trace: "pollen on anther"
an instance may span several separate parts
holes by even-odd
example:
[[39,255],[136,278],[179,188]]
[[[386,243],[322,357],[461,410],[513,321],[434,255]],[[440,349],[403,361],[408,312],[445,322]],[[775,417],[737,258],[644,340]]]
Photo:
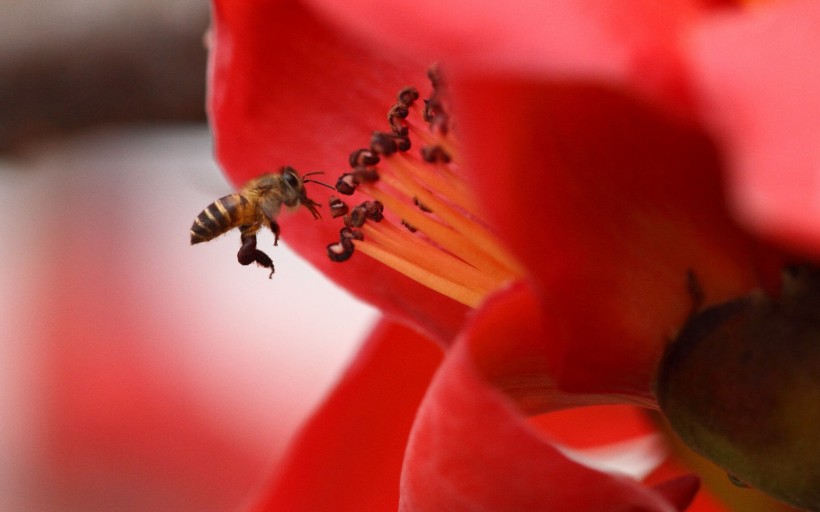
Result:
[[335,188],[338,192],[344,195],[351,195],[355,192],[357,184],[353,174],[351,173],[346,173],[339,177],[336,183]]
[[332,218],[337,218],[344,215],[348,213],[349,209],[348,205],[343,201],[337,197],[333,196],[328,200],[328,208],[330,211]]
[[343,262],[349,259],[352,255],[354,251],[354,245],[352,241],[352,237],[347,237],[341,234],[338,242],[327,245],[327,253],[330,260],[336,262]]

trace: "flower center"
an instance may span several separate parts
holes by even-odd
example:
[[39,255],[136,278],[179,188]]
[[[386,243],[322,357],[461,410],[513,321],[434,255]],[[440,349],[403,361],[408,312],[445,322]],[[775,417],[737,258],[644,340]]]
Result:
[[[436,68],[428,73],[432,84],[432,94],[420,104],[418,91],[411,87],[403,88],[387,116],[391,132],[373,132],[369,148],[355,150],[350,157],[351,171],[341,176],[335,190],[344,195],[362,194],[370,199],[351,209],[342,199],[332,197],[329,204],[333,217],[343,217],[345,226],[340,232],[340,240],[327,246],[330,260],[340,262],[348,260],[355,250],[442,294],[471,307],[476,307],[485,296],[507,283],[523,275],[522,267],[480,218],[482,207],[465,184],[458,144],[450,125],[451,120],[446,107],[445,87]],[[421,142],[420,151],[410,151],[415,141]]]

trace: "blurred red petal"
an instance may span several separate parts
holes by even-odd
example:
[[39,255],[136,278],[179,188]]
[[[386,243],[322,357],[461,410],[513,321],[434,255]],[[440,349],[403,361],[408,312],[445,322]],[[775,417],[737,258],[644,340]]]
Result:
[[686,0],[655,1],[651,0],[555,0],[548,2],[529,0],[514,3],[461,1],[440,2],[424,0],[414,2],[384,1],[376,8],[366,0],[309,0],[336,23],[403,50],[407,49],[430,60],[443,61],[448,65],[461,64],[492,69],[512,69],[537,76],[572,76],[631,84],[652,95],[680,101],[684,98],[677,48],[679,34],[713,2]]
[[645,408],[623,405],[606,405],[604,406],[576,408],[552,412],[532,418],[531,422],[561,444],[574,448],[591,448],[637,438],[656,432],[653,424],[647,417]]
[[[354,150],[369,144],[371,131],[386,128],[386,113],[400,88],[423,81],[429,63],[416,61],[407,56],[388,52],[377,43],[367,43],[320,20],[314,13],[299,3],[268,0],[231,1],[217,0],[214,5],[208,108],[215,137],[216,154],[227,175],[238,185],[257,175],[291,165],[303,172],[323,169],[331,182],[348,167],[347,156]],[[368,302],[421,327],[447,343],[462,324],[466,308],[359,254],[344,264],[330,262],[325,247],[338,239],[339,224],[326,218],[316,222],[306,210],[292,215],[284,214],[280,220],[283,240],[335,281]],[[317,185],[309,191],[312,198],[325,205],[331,192]]]
[[[251,492],[269,457],[247,449],[247,444],[229,436],[193,399],[179,375],[162,373],[146,362],[145,334],[135,317],[133,303],[124,300],[112,301],[110,293],[94,298],[94,285],[85,284],[65,289],[71,296],[57,308],[52,308],[48,321],[55,330],[49,341],[46,370],[43,374],[47,397],[36,404],[44,416],[46,443],[41,448],[45,465],[33,497],[39,510],[92,510],[103,505],[118,510],[157,510],[178,504],[181,510],[230,509]],[[83,322],[102,300],[110,319],[96,317],[93,334]],[[288,432],[280,425],[270,425],[271,451],[282,448],[279,440]],[[168,343],[178,341],[169,335]]]
[[820,179],[820,87],[820,68],[816,64],[820,48],[820,3],[804,0],[789,2],[770,2],[737,14],[711,20],[696,33],[691,45],[691,64],[704,115],[727,150],[734,202],[742,219],[761,233],[820,255],[820,229],[816,220],[820,214]]
[[683,475],[678,477],[662,482],[653,486],[653,490],[662,495],[680,511],[687,510],[689,506],[693,501],[700,488],[700,481],[698,477],[693,475]]
[[[516,381],[497,365],[498,357],[484,358],[496,346],[503,351],[511,344],[533,347],[550,343],[538,323],[527,323],[536,310],[532,294],[524,287],[518,286],[494,296],[482,307],[476,325],[471,325],[448,354],[419,410],[411,435],[402,475],[401,511],[480,510],[494,511],[549,510],[595,511],[620,510],[672,511],[677,509],[660,494],[629,478],[600,472],[573,462],[561,453],[544,434],[533,428],[517,405],[527,405],[528,389],[549,389],[548,376],[541,374],[538,362],[531,366],[531,374],[519,373]],[[574,402],[576,398],[563,396],[553,390],[551,401],[555,408]],[[515,403],[489,383],[488,379],[514,395]],[[511,330],[509,337],[499,339],[496,335],[507,327]],[[524,361],[513,357],[514,365],[520,370]],[[668,495],[678,499],[683,493],[669,491]]]
[[755,284],[752,243],[728,216],[723,203],[719,156],[705,134],[686,122],[657,110],[623,91],[587,83],[526,80],[519,77],[477,75],[453,84],[459,104],[465,147],[482,202],[494,205],[485,212],[500,235],[529,269],[544,302],[544,315],[559,323],[550,342],[565,351],[560,386],[586,392],[602,392],[649,396],[650,380],[664,344],[683,323],[693,304],[686,285],[687,272],[692,269],[705,289],[707,302],[721,301],[744,293]]
[[310,511],[331,510],[335,512],[373,510],[395,510],[398,502],[398,481],[407,438],[419,403],[441,358],[441,350],[429,340],[398,324],[383,321],[372,334],[355,361],[331,394],[303,428],[292,444],[264,500],[255,511]]
[[[686,469],[679,461],[675,460],[674,456],[669,458],[660,465],[649,475],[643,480],[644,484],[662,488],[669,482],[679,478]],[[705,485],[698,485],[704,492],[697,492],[689,505],[685,510],[688,512],[730,512],[730,509],[720,504],[717,498],[704,489]]]
[[209,109],[215,134],[216,154],[229,175],[238,185],[258,175],[288,164],[304,171],[318,169],[329,170],[346,165],[347,154],[368,142],[375,122],[383,121],[398,89],[423,75],[427,65],[386,53],[376,45],[367,45],[324,22],[301,3],[270,0],[214,0],[210,71]]
[[[684,509],[688,512],[729,512],[742,510],[746,509],[729,507],[721,503],[718,498],[711,494],[706,489],[701,489],[693,498],[690,504]],[[775,509],[761,509],[760,512],[780,512]]]

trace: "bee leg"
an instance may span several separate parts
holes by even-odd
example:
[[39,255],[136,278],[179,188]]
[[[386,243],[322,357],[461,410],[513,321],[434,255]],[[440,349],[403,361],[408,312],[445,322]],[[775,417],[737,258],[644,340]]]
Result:
[[271,270],[269,277],[271,279],[274,272],[274,266],[270,257],[266,254],[256,248],[257,239],[254,233],[253,235],[243,236],[242,239],[242,245],[237,254],[237,259],[241,265],[248,265],[255,262],[260,266]]
[[274,235],[274,246],[277,246],[278,244],[279,237],[281,232],[281,228],[276,220],[270,220],[270,228]]

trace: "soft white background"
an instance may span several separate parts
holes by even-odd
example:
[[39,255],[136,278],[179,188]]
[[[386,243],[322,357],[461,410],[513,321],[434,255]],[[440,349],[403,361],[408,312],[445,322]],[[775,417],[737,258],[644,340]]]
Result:
[[[209,134],[203,126],[177,128],[102,130],[38,148],[26,158],[0,162],[0,475],[0,509],[10,511],[49,510],[226,510],[240,505],[262,485],[285,441],[338,375],[377,315],[329,282],[287,249],[287,230],[275,249],[269,232],[260,236],[260,247],[271,255],[278,271],[270,281],[265,269],[237,264],[238,233],[190,247],[188,230],[195,216],[210,202],[231,191],[212,159]],[[183,403],[184,418],[173,416]]]

